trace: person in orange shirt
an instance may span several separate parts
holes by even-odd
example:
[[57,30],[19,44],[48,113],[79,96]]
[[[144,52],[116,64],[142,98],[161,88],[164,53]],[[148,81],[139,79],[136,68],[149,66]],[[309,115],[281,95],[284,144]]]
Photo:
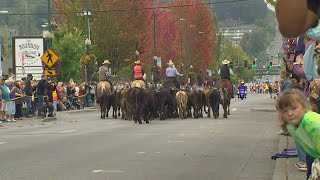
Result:
[[134,80],[140,80],[144,81],[145,85],[147,85],[147,84],[144,78],[143,78],[145,74],[144,71],[144,70],[141,64],[140,60],[137,60],[135,63],[134,61],[135,65],[133,69],[134,73]]

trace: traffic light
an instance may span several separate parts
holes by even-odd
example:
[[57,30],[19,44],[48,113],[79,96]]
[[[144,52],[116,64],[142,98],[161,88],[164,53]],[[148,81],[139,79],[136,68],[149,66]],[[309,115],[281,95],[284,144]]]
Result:
[[271,70],[272,68],[272,62],[269,62],[269,64],[268,69]]
[[256,61],[255,59],[252,63],[252,66],[253,68],[256,67]]

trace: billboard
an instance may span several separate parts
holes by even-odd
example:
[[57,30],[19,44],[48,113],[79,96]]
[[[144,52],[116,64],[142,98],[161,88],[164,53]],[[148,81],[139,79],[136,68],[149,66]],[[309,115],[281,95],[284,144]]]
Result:
[[42,37],[13,37],[13,47],[14,47],[13,51],[13,55],[14,61],[13,59],[14,74],[16,75],[16,79],[21,79],[22,77],[26,77],[29,73],[33,74],[35,80],[36,78],[38,81],[43,73],[41,58],[44,52],[44,41]]

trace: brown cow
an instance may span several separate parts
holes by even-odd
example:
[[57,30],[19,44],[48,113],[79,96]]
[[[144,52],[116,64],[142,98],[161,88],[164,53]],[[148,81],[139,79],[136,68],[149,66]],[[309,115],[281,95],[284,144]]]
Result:
[[[204,110],[207,115],[208,113],[207,117],[211,117],[211,110],[212,108],[209,102],[209,97],[212,93],[212,89],[207,89],[203,92],[204,94],[204,102],[203,100]],[[208,111],[207,112],[206,107],[208,107]]]
[[201,113],[202,105],[202,99],[203,101],[202,92],[199,90],[192,90],[188,92],[188,103],[187,107],[188,117],[190,117],[192,116],[191,111],[191,107],[193,107],[193,114],[194,118],[197,118],[202,117],[202,111]]
[[128,98],[130,91],[130,89],[129,88],[125,88],[121,90],[120,95],[120,106],[122,117],[122,119],[129,120],[131,120],[131,116],[128,114],[131,114],[127,111],[129,111],[128,106]]
[[179,115],[181,119],[183,119],[187,118],[187,114],[186,107],[187,109],[188,96],[186,92],[182,91],[178,91],[176,94],[176,102],[179,109]]

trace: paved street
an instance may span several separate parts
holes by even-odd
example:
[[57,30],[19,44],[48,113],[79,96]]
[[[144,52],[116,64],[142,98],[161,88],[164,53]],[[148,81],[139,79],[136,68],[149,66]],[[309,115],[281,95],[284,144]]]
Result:
[[228,119],[224,119],[220,116],[217,120],[212,118],[190,119],[183,120],[179,119],[172,119],[163,121],[155,120],[150,123],[141,125],[119,119],[110,119],[101,120],[99,111],[60,114],[56,122],[8,125],[4,125],[0,130],[0,180],[7,180],[92,180],[185,180],[271,180],[275,162],[270,159],[277,146],[278,140],[276,133],[279,130],[275,112],[262,112],[250,111],[250,108],[273,108],[274,101],[267,95],[248,95],[248,99],[232,101],[232,112]]

